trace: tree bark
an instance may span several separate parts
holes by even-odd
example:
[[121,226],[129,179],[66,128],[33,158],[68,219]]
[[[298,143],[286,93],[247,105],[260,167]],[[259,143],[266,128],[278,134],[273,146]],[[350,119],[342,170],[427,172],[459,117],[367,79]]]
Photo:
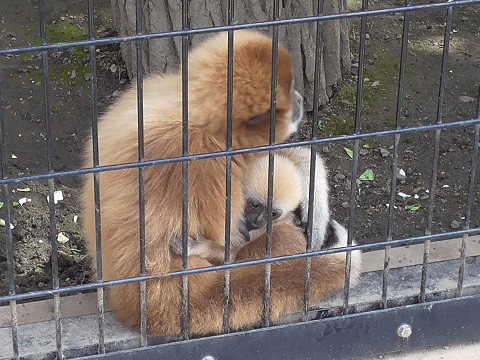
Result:
[[[319,105],[326,103],[331,95],[334,87],[342,81],[342,77],[350,71],[349,26],[347,19],[329,21],[321,23],[321,51],[319,91]],[[304,94],[307,110],[312,110],[315,68],[316,34],[316,22],[279,26],[279,39],[291,52],[295,60],[296,88]],[[182,23],[181,0],[140,0],[142,3],[143,33],[161,33],[181,29]],[[181,56],[181,37],[150,40],[144,43],[142,55],[143,69],[145,73],[167,73],[178,68]],[[189,28],[202,28],[227,25],[227,0],[189,0]],[[273,0],[244,0],[235,2],[234,17],[235,23],[239,24],[272,20],[273,8]],[[127,0],[112,0],[118,32],[122,36],[136,34],[136,18],[135,1]],[[280,18],[295,18],[316,15],[317,1],[293,0],[281,0]],[[123,42],[121,46],[122,53],[130,78],[134,79],[136,75],[136,42]],[[346,12],[346,0],[324,0],[324,14],[334,14]],[[202,41],[207,35],[190,36],[190,42],[193,47]],[[258,30],[271,33],[271,28],[263,28]]]

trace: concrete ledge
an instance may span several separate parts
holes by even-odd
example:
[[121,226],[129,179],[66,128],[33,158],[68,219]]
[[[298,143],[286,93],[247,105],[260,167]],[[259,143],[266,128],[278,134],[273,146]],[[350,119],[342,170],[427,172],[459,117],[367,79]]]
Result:
[[[61,304],[62,342],[66,357],[82,356],[95,353],[98,345],[98,330],[97,299],[96,292],[62,297]],[[52,299],[17,305],[19,346],[21,356],[30,359],[44,358],[55,352],[55,329],[53,305]],[[388,299],[399,300],[418,295],[420,290],[421,272],[421,265],[423,254],[423,244],[391,249],[391,269],[389,273]],[[440,292],[447,297],[453,296],[457,285],[461,239],[431,243],[431,262],[428,267],[427,294],[432,295]],[[367,310],[371,304],[381,299],[384,254],[383,250],[364,253],[364,271],[358,285],[350,291],[350,303],[359,311]],[[118,322],[106,305],[105,324],[105,343],[108,351],[137,347],[139,343],[138,333],[126,328]],[[464,280],[464,294],[480,293],[480,236],[467,238],[467,257]],[[10,306],[0,307],[0,359],[8,359],[12,357],[12,333],[10,323]],[[339,294],[314,305],[319,309],[339,307],[343,304],[343,297]],[[285,318],[284,323],[298,321],[301,316],[293,314]],[[312,317],[316,316],[316,311],[312,311]]]

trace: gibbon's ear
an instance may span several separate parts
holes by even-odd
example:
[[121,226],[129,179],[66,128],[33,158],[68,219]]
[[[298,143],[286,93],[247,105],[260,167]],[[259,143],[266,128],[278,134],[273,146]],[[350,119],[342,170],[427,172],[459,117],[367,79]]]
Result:
[[248,125],[260,125],[264,123],[268,120],[270,119],[270,112],[269,112],[254,116],[246,121],[245,123]]

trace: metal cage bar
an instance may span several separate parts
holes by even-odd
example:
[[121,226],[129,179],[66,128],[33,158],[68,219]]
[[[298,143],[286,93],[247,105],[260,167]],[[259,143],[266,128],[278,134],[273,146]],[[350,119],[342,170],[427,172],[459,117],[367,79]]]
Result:
[[[471,221],[471,214],[473,205],[475,184],[476,178],[476,173],[478,166],[480,154],[479,155],[480,139],[480,125],[477,124],[474,128],[473,146],[470,173],[469,185],[467,201],[467,205],[464,228],[469,230]],[[460,262],[456,295],[458,297],[463,295],[463,286],[465,269],[466,255],[466,241],[469,235],[464,235],[462,238],[461,249]],[[477,116],[480,117],[480,87],[479,87],[477,103]]]
[[[50,295],[72,293],[94,289],[101,287],[106,287],[124,284],[135,283],[142,281],[148,281],[180,276],[198,274],[215,271],[221,271],[231,269],[257,265],[264,265],[270,263],[301,259],[322,255],[344,253],[347,249],[347,247],[338,247],[340,248],[327,249],[292,255],[273,257],[264,259],[200,268],[177,271],[155,276],[151,275],[127,278],[119,280],[104,281],[103,283],[93,283],[62,287],[58,289],[37,291],[13,295],[1,296],[0,302],[7,302],[13,300],[20,300],[31,299]],[[399,239],[378,243],[348,246],[349,251],[382,249],[386,246],[412,245],[422,243],[427,240],[433,240],[437,241],[451,239],[458,236],[480,234],[480,227],[449,232]]]
[[[188,60],[189,40],[189,36],[183,36],[181,45],[181,71],[182,93],[182,155],[187,157],[189,150],[189,144],[188,139],[189,135],[188,114],[188,104],[189,96],[188,79],[189,73]],[[188,234],[189,230],[188,225],[188,211],[189,207],[188,200],[189,186],[188,161],[182,162],[182,174],[183,178],[182,187],[183,198],[182,211],[182,266],[184,270],[188,268]],[[184,339],[188,339],[189,319],[189,280],[188,275],[182,277],[182,335]],[[189,2],[186,0],[182,0],[182,30],[189,29],[188,16],[188,12]]]
[[[404,13],[402,40],[400,64],[399,82],[397,92],[396,125],[397,130],[401,128],[404,94],[404,84],[405,80],[408,43],[410,13]],[[394,138],[394,145],[390,193],[387,228],[387,241],[392,240],[395,218],[395,202],[397,183],[397,177],[399,153],[399,147],[401,134],[396,134]],[[390,267],[390,246],[386,246],[385,251],[384,266],[382,284],[382,303],[384,308],[388,307],[388,298],[387,294],[388,290],[388,275]],[[405,0],[405,5],[409,6],[411,0]]]
[[[440,77],[440,82],[438,96],[436,123],[440,125],[443,121],[443,107],[445,87],[448,74],[447,71],[447,67],[450,43],[450,36],[452,29],[452,9],[450,6],[447,10],[442,59]],[[437,129],[435,132],[435,142],[431,178],[431,185],[429,190],[430,194],[429,203],[429,208],[426,231],[427,235],[431,234],[433,221],[435,202],[438,169],[440,156],[440,151],[441,129]],[[420,301],[425,303],[426,284],[428,273],[428,267],[430,247],[430,240],[426,240],[424,244],[424,253],[421,280],[420,293]]]
[[[41,55],[42,59],[43,84],[44,98],[44,104],[46,127],[47,157],[47,167],[49,173],[54,172],[53,155],[53,134],[51,114],[51,97],[50,74],[48,54],[45,50]],[[52,248],[51,253],[53,285],[54,290],[59,289],[60,285],[59,276],[58,250],[55,203],[55,191],[54,178],[48,179],[48,193],[50,229],[50,240]],[[55,331],[57,358],[63,358],[60,306],[60,294],[54,294]],[[40,31],[41,44],[47,44],[46,6],[45,0],[39,0]]]
[[398,7],[387,9],[372,10],[319,16],[301,17],[289,19],[283,19],[261,22],[256,22],[245,24],[239,24],[213,27],[173,31],[164,33],[155,33],[140,35],[113,37],[101,39],[97,39],[94,41],[85,41],[69,42],[19,48],[0,50],[0,55],[17,54],[28,52],[36,52],[56,50],[67,48],[127,42],[142,40],[150,40],[175,37],[214,33],[231,30],[252,29],[283,25],[290,25],[340,19],[348,19],[362,17],[366,17],[424,10],[431,10],[475,4],[479,4],[480,0],[460,0],[452,2],[446,2],[418,5],[406,7]]
[[[365,72],[365,49],[366,41],[367,21],[366,17],[362,17],[361,20],[360,41],[359,48],[359,62],[357,82],[357,92],[355,110],[355,135],[361,134],[361,115],[363,103],[363,91]],[[354,139],[353,161],[351,175],[351,184],[349,208],[349,215],[348,234],[347,247],[353,245],[355,223],[356,209],[357,182],[359,155],[359,150],[360,138]],[[344,314],[348,314],[350,285],[351,257],[351,251],[346,251],[346,263],[344,292],[343,307]],[[367,11],[368,7],[368,0],[362,0],[362,11]]]
[[[144,116],[143,101],[144,97],[143,84],[143,51],[144,45],[143,41],[136,41],[136,79],[137,101],[137,131],[138,161],[143,161],[145,156],[144,144],[145,140],[144,127]],[[139,195],[139,237],[140,274],[146,277],[146,213],[145,174],[145,167],[139,167]],[[148,346],[147,327],[147,292],[147,284],[143,280],[140,284],[140,307],[141,311],[140,332],[140,346]],[[141,35],[143,31],[143,12],[141,0],[135,0],[135,31],[137,35]]]
[[[7,260],[7,274],[9,286],[9,296],[13,296],[13,298],[9,300],[10,304],[10,309],[13,352],[15,359],[19,359],[18,319],[16,297],[15,275],[13,249],[13,241],[11,225],[11,212],[10,189],[10,184],[3,184],[3,193],[5,213],[6,256]],[[6,131],[4,111],[4,103],[2,87],[3,74],[0,70],[0,149],[1,175],[2,179],[9,179],[9,163],[7,153],[7,146]]]
[[[92,163],[94,167],[99,166],[98,120],[98,102],[97,75],[95,51],[95,45],[88,46],[89,52],[89,62],[91,70],[91,85],[92,111],[91,120],[93,161]],[[95,218],[96,242],[96,266],[97,282],[101,283],[103,280],[103,263],[102,259],[103,253],[102,249],[101,226],[100,182],[100,173],[93,174],[94,186]],[[99,325],[98,340],[98,353],[102,354],[105,353],[105,308],[104,289],[100,286],[97,291],[98,327]],[[95,40],[94,7],[94,0],[88,0],[88,35],[90,40]]]
[[[278,63],[278,51],[279,39],[278,28],[274,26],[272,29],[272,59],[271,84],[270,119],[270,134],[269,145],[276,144],[276,139],[275,133],[276,129],[276,114]],[[266,258],[271,258],[272,240],[272,212],[273,204],[274,182],[274,155],[272,151],[269,151],[268,184],[267,209],[267,231]],[[264,321],[264,326],[270,326],[270,311],[271,289],[271,264],[267,263],[265,269],[265,298]],[[273,3],[273,19],[275,20],[279,18],[280,10],[280,5],[279,0],[275,0]]]
[[[234,31],[228,31],[228,59],[227,82],[227,119],[226,150],[229,151],[233,149],[232,145],[233,137],[233,104],[234,98],[233,94],[234,76]],[[232,206],[231,202],[232,186],[232,156],[226,156],[226,202],[225,225],[225,264],[231,264],[231,226]],[[230,332],[230,271],[226,269],[224,277],[224,310],[223,329],[225,333]],[[227,7],[227,21],[230,26],[234,20],[234,4],[233,0],[228,0]]]
[[87,168],[74,170],[60,171],[49,173],[12,178],[0,179],[0,185],[9,184],[25,181],[45,180],[51,178],[58,178],[76,175],[83,175],[92,173],[127,169],[164,164],[213,158],[261,152],[295,147],[317,145],[327,143],[342,142],[350,140],[374,138],[395,135],[430,131],[440,129],[449,129],[459,127],[473,126],[480,123],[480,118],[474,118],[472,119],[455,121],[447,123],[409,127],[405,127],[401,129],[387,130],[375,132],[340,136],[318,139],[301,141],[293,143],[285,143],[255,147],[255,148],[238,149],[201,154],[190,155],[138,162],[101,166],[94,168]]
[[[319,99],[320,67],[323,62],[322,58],[323,52],[322,29],[321,23],[317,21],[316,28],[315,61],[313,105],[312,130],[312,139],[316,139],[318,135]],[[313,223],[313,213],[315,190],[316,167],[317,151],[316,146],[311,146],[310,169],[310,179],[309,184],[308,221],[307,242],[306,251],[309,253],[312,249]],[[311,265],[312,258],[307,258],[306,265],[306,269],[304,309],[304,321],[308,320],[308,313],[310,305],[311,271]],[[318,0],[316,4],[317,8],[316,11],[317,15],[323,14],[324,4],[324,0]]]

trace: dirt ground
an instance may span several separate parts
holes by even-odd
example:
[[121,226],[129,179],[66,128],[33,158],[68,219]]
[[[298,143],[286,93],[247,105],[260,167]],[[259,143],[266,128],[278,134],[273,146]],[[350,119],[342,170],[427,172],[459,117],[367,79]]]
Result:
[[[48,172],[41,55],[24,54],[0,59],[1,85],[5,123],[8,175],[14,177]],[[91,123],[92,107],[88,49],[70,49],[49,53],[49,64],[51,77],[50,102],[52,125],[54,170],[78,169],[84,140]],[[24,292],[51,288],[52,280],[49,209],[47,201],[48,187],[46,182],[16,183],[9,188],[11,202],[26,198],[25,204],[12,207],[16,292]],[[446,9],[411,14],[404,102],[399,126],[406,127],[436,123],[438,90]],[[368,19],[366,54],[366,75],[361,117],[362,133],[396,128],[395,120],[403,15],[395,14]],[[480,5],[461,8],[455,8],[442,121],[447,122],[475,118],[480,76]],[[393,238],[425,235],[429,202],[428,195],[433,159],[434,133],[403,134],[400,141],[399,167],[406,174],[399,177],[397,190],[411,197],[397,196]],[[445,131],[441,132],[440,161],[432,232],[444,232],[464,226],[472,148],[480,144],[473,144],[473,127]],[[360,244],[378,242],[386,239],[393,145],[393,136],[361,141],[358,178],[366,169],[374,170],[374,181],[361,181],[356,199],[355,237]],[[64,198],[55,206],[57,231],[65,235],[58,251],[61,286],[90,282],[91,274],[80,227],[81,217],[78,201],[81,178],[75,177],[55,180],[55,190],[61,190]],[[353,133],[358,58],[359,20],[352,21],[352,72],[345,84],[336,90],[330,104],[322,108],[319,121],[322,138]],[[0,6],[0,49],[40,44],[37,1],[1,1]],[[353,142],[345,141],[320,146],[319,151],[325,159],[330,172],[332,213],[344,224],[348,224],[350,185],[352,161],[344,148],[353,149]],[[48,39],[56,42],[81,40],[87,37],[86,2],[78,0],[54,0],[47,3]],[[117,44],[97,47],[98,103],[100,113],[129,83]],[[96,1],[96,16],[95,21],[97,36],[106,37],[115,35],[109,0]],[[8,293],[5,231],[0,232],[0,296]],[[471,228],[480,226],[480,174],[475,185]],[[399,6],[400,2],[373,1],[371,8]],[[295,139],[308,138],[311,119],[304,125]],[[5,219],[5,206],[0,211],[0,218]]]

